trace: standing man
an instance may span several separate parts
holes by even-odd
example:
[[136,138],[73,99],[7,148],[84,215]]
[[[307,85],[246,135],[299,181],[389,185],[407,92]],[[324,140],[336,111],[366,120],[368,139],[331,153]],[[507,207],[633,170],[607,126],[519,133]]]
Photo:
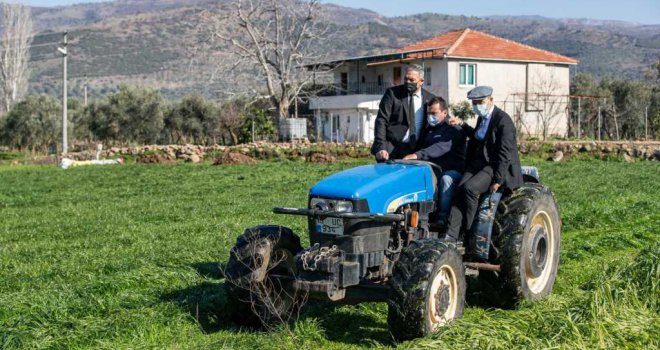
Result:
[[452,126],[448,124],[449,115],[446,101],[440,97],[433,97],[428,104],[429,113],[427,118],[428,128],[420,150],[404,157],[404,159],[431,161],[442,168],[442,173],[435,173],[439,180],[438,217],[438,223],[446,224],[450,209],[455,188],[461,179],[465,166],[466,133],[459,125]]
[[495,192],[501,189],[513,190],[523,184],[521,168],[518,152],[515,127],[509,115],[494,105],[492,95],[493,89],[488,86],[479,86],[468,92],[467,97],[472,101],[473,111],[479,117],[475,129],[464,123],[458,118],[452,118],[449,124],[461,126],[471,140],[468,141],[466,171],[459,185],[455,200],[450,211],[449,224],[447,235],[448,239],[459,240],[461,231],[468,232],[475,216],[480,195],[488,191]]
[[425,106],[434,95],[422,88],[424,80],[424,68],[418,65],[411,65],[406,68],[405,84],[388,88],[380,101],[379,110],[375,123],[375,137],[371,151],[377,161],[382,162],[391,159],[399,159],[417,150],[427,126]]

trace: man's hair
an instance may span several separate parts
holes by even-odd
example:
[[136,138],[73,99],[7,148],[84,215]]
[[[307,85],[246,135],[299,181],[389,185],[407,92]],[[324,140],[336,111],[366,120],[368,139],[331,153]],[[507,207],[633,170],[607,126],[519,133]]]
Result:
[[430,100],[429,101],[427,105],[430,107],[435,104],[439,104],[440,109],[443,111],[447,110],[447,104],[445,100],[441,97],[436,97],[438,96],[434,97]]
[[408,70],[412,70],[418,72],[420,76],[421,80],[424,80],[424,74],[425,76],[424,68],[421,66],[417,64],[411,64],[406,67],[406,71]]

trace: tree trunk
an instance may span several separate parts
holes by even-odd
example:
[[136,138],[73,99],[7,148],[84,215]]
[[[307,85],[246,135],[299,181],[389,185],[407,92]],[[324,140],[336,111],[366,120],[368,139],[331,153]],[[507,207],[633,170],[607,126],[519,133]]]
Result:
[[237,145],[238,143],[238,137],[234,130],[230,128],[229,127],[228,131],[230,135],[232,141],[232,145]]
[[289,117],[289,113],[290,101],[288,97],[284,96],[280,98],[278,111],[280,119],[281,118],[287,118]]
[[32,40],[31,34],[32,28],[31,12],[29,7],[16,4],[2,4],[3,16],[3,31],[0,46],[0,88],[3,92],[3,106],[8,112],[14,103],[27,92],[27,78],[28,80],[27,68],[29,57],[29,47]]

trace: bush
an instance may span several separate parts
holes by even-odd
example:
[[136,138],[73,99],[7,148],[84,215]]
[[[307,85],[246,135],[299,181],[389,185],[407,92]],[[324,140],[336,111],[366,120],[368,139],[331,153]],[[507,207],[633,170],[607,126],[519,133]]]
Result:
[[131,88],[121,85],[118,92],[107,96],[105,100],[100,103],[89,106],[87,110],[90,120],[90,129],[96,138],[109,143],[115,142],[147,144],[153,144],[159,142],[164,125],[163,108],[165,102],[157,91],[148,89],[141,89]]
[[61,105],[55,98],[45,95],[30,95],[24,100],[14,105],[12,109],[0,120],[0,143],[9,147],[21,150],[40,151],[44,151],[52,144],[57,143],[58,139],[61,134]]
[[218,108],[212,103],[206,100],[201,95],[191,95],[186,97],[178,103],[172,105],[166,113],[164,122],[165,128],[165,143],[173,143],[180,144],[184,143],[203,144],[211,144],[215,143],[219,136],[218,124],[219,116]]

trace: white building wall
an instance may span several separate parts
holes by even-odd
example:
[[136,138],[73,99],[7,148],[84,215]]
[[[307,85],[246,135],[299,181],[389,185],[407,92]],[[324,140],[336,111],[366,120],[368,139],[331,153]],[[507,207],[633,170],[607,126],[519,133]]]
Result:
[[[563,97],[569,95],[569,68],[565,65],[549,65],[536,63],[493,61],[458,59],[451,59],[448,63],[448,78],[449,100],[451,104],[467,100],[467,92],[478,85],[487,85],[493,87],[493,95],[496,105],[507,112],[514,120],[520,133],[538,137],[543,134],[543,120],[548,124],[547,135],[565,136],[567,132],[568,115],[566,110],[568,97]],[[476,63],[475,85],[459,85],[459,67],[461,63]],[[533,94],[552,95],[542,98]],[[468,121],[472,124],[476,123],[476,117]],[[535,111],[542,108],[543,112]]]
[[[467,92],[478,85],[488,85],[493,87],[494,91],[493,95],[496,105],[506,111],[513,119],[520,133],[535,136],[541,136],[545,126],[548,135],[565,136],[567,132],[567,111],[570,80],[568,65],[467,59],[445,58],[443,59],[418,60],[413,62],[431,68],[431,86],[425,84],[424,88],[446,100],[451,104],[467,101]],[[321,111],[317,118],[330,112],[339,124],[339,129],[334,124],[332,138],[335,142],[339,130],[339,142],[344,140],[370,142],[373,138],[373,127],[381,95],[345,95],[313,98],[309,108]],[[361,63],[358,74],[356,63],[351,62],[340,67],[334,73],[335,83],[339,84],[342,71],[348,73],[348,84],[356,84],[364,75],[366,84],[376,84],[380,74],[384,87],[392,86],[394,69],[401,70],[402,80],[405,75],[406,63],[396,63],[367,67],[365,62]],[[476,64],[475,84],[470,86],[459,85],[459,66],[462,62]],[[323,139],[330,140],[330,125],[328,121],[322,134]],[[555,95],[551,98],[542,98],[534,94]],[[475,124],[477,118],[472,118],[468,123]]]
[[316,124],[319,129],[319,134],[320,140],[328,142],[364,142],[369,143],[373,142],[374,136],[375,121],[378,110],[354,109],[338,109],[336,110],[327,110],[321,113],[317,116]]

